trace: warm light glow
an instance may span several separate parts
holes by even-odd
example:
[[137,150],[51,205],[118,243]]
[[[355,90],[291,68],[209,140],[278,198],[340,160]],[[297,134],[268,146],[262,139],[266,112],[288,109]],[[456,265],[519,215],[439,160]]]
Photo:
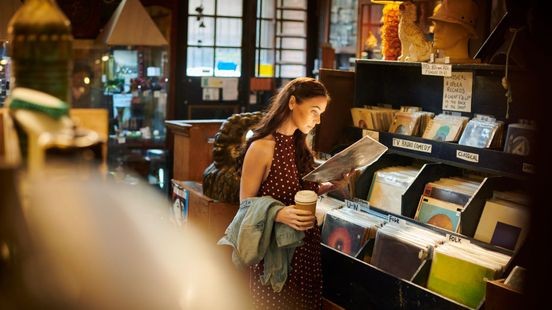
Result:
[[371,0],[371,3],[376,4],[386,4],[402,2],[402,0]]
[[109,60],[109,56],[107,55],[103,55],[105,56],[102,56],[101,60],[104,62],[107,62]]
[[6,65],[7,64],[7,60],[6,59],[2,59],[1,61],[0,59],[0,65]]
[[88,77],[84,77],[83,81],[85,82],[83,83],[87,85],[90,84],[90,78]]

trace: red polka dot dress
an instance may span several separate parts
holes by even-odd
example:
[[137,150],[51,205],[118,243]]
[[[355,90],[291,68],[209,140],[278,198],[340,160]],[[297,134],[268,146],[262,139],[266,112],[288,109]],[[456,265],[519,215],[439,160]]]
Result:
[[[263,272],[263,262],[251,267],[250,280],[250,288],[255,309],[321,309],[322,283],[320,232],[319,226],[305,231],[304,245],[295,250],[291,265],[291,270],[282,291],[278,293],[274,292],[270,285],[261,285],[260,276]],[[277,133],[273,133],[276,143],[270,171],[266,180],[261,184],[258,196],[271,196],[287,205],[294,204],[294,196],[297,191],[304,189],[318,190],[318,185],[313,183],[303,184],[300,179],[295,161],[295,152],[294,137]]]

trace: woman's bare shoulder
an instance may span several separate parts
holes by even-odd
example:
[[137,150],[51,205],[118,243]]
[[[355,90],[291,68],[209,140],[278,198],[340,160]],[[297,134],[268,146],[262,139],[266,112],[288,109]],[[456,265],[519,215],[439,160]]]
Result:
[[272,136],[269,136],[253,141],[248,150],[245,158],[250,158],[260,163],[262,162],[266,162],[271,161],[274,150],[275,142]]

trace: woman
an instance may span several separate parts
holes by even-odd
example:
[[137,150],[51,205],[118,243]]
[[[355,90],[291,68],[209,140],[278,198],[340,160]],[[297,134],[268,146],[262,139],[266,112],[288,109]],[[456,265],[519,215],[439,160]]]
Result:
[[314,168],[314,158],[306,143],[306,136],[320,121],[320,116],[325,110],[330,98],[324,85],[313,78],[296,78],[284,86],[273,100],[267,113],[256,127],[253,135],[248,141],[242,157],[240,192],[240,202],[249,197],[270,196],[287,205],[276,214],[275,221],[285,224],[297,230],[305,232],[304,245],[296,249],[291,264],[291,271],[281,293],[275,293],[270,286],[263,286],[259,279],[263,271],[263,262],[251,267],[250,280],[250,287],[255,308],[310,309],[321,309],[322,286],[320,230],[316,224],[316,218],[308,211],[294,209],[294,195],[298,190],[309,189],[322,194],[346,182],[325,183],[319,184],[302,181],[302,177]]

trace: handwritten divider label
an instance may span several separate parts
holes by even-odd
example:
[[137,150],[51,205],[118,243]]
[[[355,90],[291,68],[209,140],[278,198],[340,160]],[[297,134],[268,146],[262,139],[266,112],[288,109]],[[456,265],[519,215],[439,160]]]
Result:
[[396,138],[393,138],[392,141],[393,147],[401,148],[421,152],[427,153],[431,153],[432,151],[432,145],[430,144],[417,142],[415,141],[408,140]]
[[471,243],[468,239],[462,238],[461,237],[449,234],[446,234],[446,240],[449,242],[464,244],[469,244]]
[[352,209],[356,211],[360,211],[369,212],[370,208],[368,204],[360,201],[353,201],[345,199],[345,207]]
[[473,79],[473,72],[453,72],[451,76],[443,78],[443,93],[442,110],[449,110],[465,112],[471,112],[472,91]]
[[388,216],[388,222],[394,224],[402,226],[406,225],[406,221],[405,220],[390,214]]
[[456,158],[466,161],[471,162],[478,163],[479,161],[479,154],[475,153],[467,152],[459,150],[456,150]]
[[452,65],[448,64],[423,63],[421,65],[422,75],[428,75],[437,76],[450,77],[452,73]]

